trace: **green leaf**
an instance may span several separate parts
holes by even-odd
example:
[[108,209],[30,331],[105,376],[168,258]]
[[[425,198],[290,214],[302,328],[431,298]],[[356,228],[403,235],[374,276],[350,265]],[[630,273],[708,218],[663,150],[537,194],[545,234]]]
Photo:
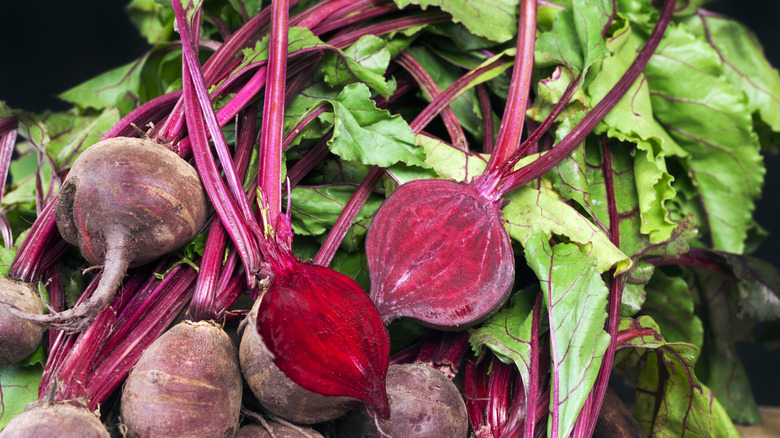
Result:
[[552,430],[557,429],[556,438],[564,437],[569,435],[598,374],[604,354],[610,341],[609,335],[603,330],[607,315],[606,310],[608,290],[597,270],[595,260],[582,254],[576,245],[558,244],[551,248],[547,237],[537,233],[524,244],[527,264],[533,269],[540,281],[548,311],[551,343],[552,377],[550,401],[550,412],[558,413],[548,422],[548,436],[552,436]]
[[755,200],[760,194],[765,171],[759,151],[760,147],[757,136],[753,131],[752,118],[744,97],[724,76],[722,60],[710,45],[686,31],[683,26],[672,24],[668,29],[656,53],[651,59],[645,71],[650,88],[654,114],[675,140],[691,156],[687,161],[691,177],[699,192],[704,206],[714,248],[729,252],[740,253],[744,251],[748,228],[752,222]]
[[736,437],[740,436],[718,400],[707,387],[696,380],[692,364],[694,347],[687,344],[667,343],[661,348],[647,355],[646,364],[639,377],[635,412],[639,423],[647,433],[654,437],[678,438],[682,436],[707,438],[714,437]]
[[[356,185],[334,184],[324,186],[308,187],[296,186],[292,191],[291,198],[292,228],[295,235],[320,235],[328,231],[333,225],[356,189]],[[377,197],[369,197],[357,216],[356,221],[372,216],[381,203],[381,199]]]
[[[412,46],[406,52],[418,62],[433,80],[441,92],[462,76],[463,72],[460,68],[455,68],[431,50],[424,46]],[[478,106],[478,100],[474,88],[469,88],[449,105],[455,114],[460,125],[479,142],[483,140],[482,125],[479,115],[474,111]],[[427,95],[420,93],[420,97],[428,102],[431,102]]]
[[366,85],[361,83],[347,85],[336,98],[329,101],[334,110],[334,120],[333,137],[328,143],[331,151],[345,160],[359,161],[364,164],[388,167],[399,162],[424,168],[428,167],[425,163],[424,151],[415,145],[415,137],[409,126],[400,116],[392,115],[387,111],[377,108]]
[[765,321],[780,320],[780,273],[776,267],[766,261],[753,257],[725,253],[721,253],[732,270],[737,280],[739,295],[739,316],[753,319],[757,321]]
[[323,67],[326,83],[333,87],[346,85],[355,82],[356,80],[364,83],[385,97],[389,97],[394,88],[384,77],[391,58],[391,52],[386,41],[374,35],[365,35],[349,47],[341,51],[335,52],[328,52],[323,59]]
[[43,370],[42,364],[37,364],[30,366],[24,366],[16,364],[0,368],[0,431],[17,415],[23,412],[27,404],[38,400],[38,388]]
[[[665,205],[666,201],[674,198],[676,193],[672,186],[673,177],[667,171],[665,156],[683,156],[687,155],[654,118],[650,97],[650,92],[644,77],[640,77],[611,111],[607,114],[594,131],[598,134],[605,133],[608,137],[635,144],[638,150],[634,157],[633,171],[635,176],[639,210],[641,218],[640,233],[649,235],[650,243],[657,243],[667,240],[671,235],[676,225]],[[598,72],[592,75],[587,90],[592,106],[601,100],[618,81],[634,60],[637,50],[633,41],[631,27],[627,24],[608,41],[608,47],[614,55],[604,60],[597,68]]]
[[487,161],[487,156],[461,150],[428,135],[420,134],[416,136],[416,144],[425,150],[425,163],[437,172],[439,177],[463,182],[469,182],[474,177],[483,173],[486,167]]
[[452,15],[452,21],[463,24],[469,31],[475,34],[497,42],[504,42],[509,40],[517,33],[517,19],[519,7],[519,0],[393,0],[400,9],[412,4],[418,5],[425,9],[429,6],[436,6]]
[[488,319],[478,328],[471,330],[469,341],[476,354],[480,354],[483,347],[489,348],[504,362],[514,362],[527,388],[529,384],[531,360],[530,356],[532,337],[533,309],[535,301],[535,296],[538,290],[535,286],[513,294],[510,305]]
[[72,113],[56,113],[46,120],[51,136],[51,140],[47,147],[47,154],[54,159],[55,164],[59,169],[63,165],[67,166],[85,149],[98,142],[120,119],[119,111],[115,108],[109,108],[96,115],[86,116],[78,116]]
[[672,277],[665,274],[660,270],[656,270],[650,282],[646,287],[647,297],[643,307],[643,312],[652,317],[657,323],[664,338],[671,342],[686,342],[692,344],[699,349],[703,346],[704,329],[701,319],[694,314],[694,298],[686,281],[680,277]]
[[702,356],[696,368],[702,381],[709,386],[730,416],[735,421],[748,424],[757,423],[761,421],[747,374],[737,353],[736,343],[749,339],[752,335],[756,320],[739,317],[739,292],[734,278],[720,273],[697,268],[695,272],[696,284],[706,315],[707,327]]
[[593,257],[595,270],[600,273],[616,266],[617,274],[627,270],[631,265],[630,259],[612,244],[605,232],[595,225],[545,187],[538,189],[526,186],[504,196],[508,204],[503,210],[505,225],[510,236],[525,246],[536,239],[541,232],[548,240],[553,235],[564,236],[577,245],[575,246],[584,256]]
[[173,33],[173,24],[175,20],[175,16],[172,8],[154,0],[132,0],[124,7],[130,20],[136,27],[149,44],[155,45],[160,44],[169,40]]
[[605,0],[572,0],[571,6],[561,10],[557,14],[551,30],[540,34],[537,39],[535,51],[535,63],[542,65],[564,65],[576,76],[585,71],[595,62],[610,54],[604,43],[602,32],[612,14],[612,2]]
[[[305,27],[293,26],[288,29],[288,55],[305,49],[324,48],[336,50],[332,46],[324,42],[318,37],[313,34],[310,29]],[[241,65],[234,70],[238,71],[251,64],[268,60],[270,35],[266,34],[263,38],[256,42],[254,46],[242,50],[243,59]]]
[[66,101],[77,105],[83,108],[92,108],[100,110],[107,108],[119,108],[123,115],[128,113],[135,105],[139,98],[141,85],[141,72],[148,56],[147,54],[135,61],[108,71],[97,76],[60,94],[58,97]]
[[762,120],[776,132],[780,132],[780,75],[765,57],[763,49],[752,31],[737,21],[721,16],[705,14],[699,14],[686,21],[687,28],[701,39],[705,39],[723,61],[724,69],[723,74],[735,87],[743,92],[747,99],[748,111],[759,113]]

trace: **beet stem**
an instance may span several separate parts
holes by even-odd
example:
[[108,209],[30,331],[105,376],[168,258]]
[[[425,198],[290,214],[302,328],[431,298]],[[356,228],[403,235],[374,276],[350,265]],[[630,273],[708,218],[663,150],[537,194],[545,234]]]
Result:
[[493,152],[487,164],[486,172],[491,172],[497,169],[519,146],[523,128],[533,68],[537,14],[536,0],[526,0],[521,3],[520,17],[518,25],[517,48],[516,57],[508,97]]

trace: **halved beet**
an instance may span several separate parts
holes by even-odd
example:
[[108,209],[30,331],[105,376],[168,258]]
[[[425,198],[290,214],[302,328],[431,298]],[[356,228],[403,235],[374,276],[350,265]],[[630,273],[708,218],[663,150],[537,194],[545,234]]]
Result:
[[366,249],[371,282],[370,296],[385,323],[401,317],[411,318],[424,325],[443,330],[459,330],[476,325],[498,310],[508,299],[514,279],[514,257],[509,237],[503,225],[500,201],[487,196],[479,184],[467,184],[438,179],[412,181],[402,185],[390,195],[375,214],[366,238]]
[[286,375],[281,370],[273,361],[273,356],[266,347],[257,330],[256,319],[260,301],[258,299],[247,317],[247,324],[242,335],[239,351],[239,361],[242,373],[248,385],[261,405],[273,414],[286,420],[300,424],[314,424],[333,420],[342,416],[360,402],[352,397],[322,395],[308,390],[297,384]]
[[385,386],[385,380],[389,359],[389,337],[373,305],[358,283],[346,275],[325,267],[293,260],[287,267],[275,270],[268,289],[262,296],[257,315],[257,329],[261,338],[274,357],[274,363],[296,383],[309,390],[323,395],[352,397],[367,403],[382,417],[389,416],[389,409]]

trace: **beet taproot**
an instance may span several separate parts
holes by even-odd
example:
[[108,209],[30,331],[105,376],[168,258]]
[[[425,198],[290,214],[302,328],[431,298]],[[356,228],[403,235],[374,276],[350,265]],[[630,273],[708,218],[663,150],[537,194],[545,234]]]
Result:
[[323,438],[322,434],[308,427],[293,427],[272,421],[266,421],[266,425],[254,424],[249,424],[241,427],[234,438]]
[[63,438],[109,438],[110,434],[101,422],[97,414],[80,405],[76,406],[66,402],[52,404],[46,403],[38,405],[30,406],[22,413],[13,418],[0,433],[1,438],[48,438],[52,437]]
[[274,362],[271,354],[265,346],[256,328],[257,311],[261,300],[257,300],[247,319],[248,323],[243,332],[239,350],[240,367],[246,381],[259,403],[266,409],[275,415],[289,421],[301,424],[312,424],[329,421],[340,417],[357,404],[357,399],[350,397],[322,395],[308,390],[297,384],[284,374]]
[[65,311],[41,316],[30,315],[25,317],[44,326],[74,332],[83,330],[95,316],[109,304],[129,267],[141,265],[179,248],[194,238],[205,222],[208,204],[197,171],[172,151],[148,139],[120,137],[101,141],[86,149],[75,161],[62,186],[56,201],[55,215],[57,226],[64,240],[78,247],[83,257],[91,264],[103,266],[101,283],[90,298]]
[[[32,354],[40,344],[43,336],[44,328],[37,325],[10,312],[7,305],[0,305],[0,367],[18,362]],[[24,312],[31,314],[42,314],[41,304],[32,284],[3,277],[0,281],[0,300],[13,306]]]
[[370,296],[385,323],[401,317],[410,318],[424,325],[442,330],[461,330],[476,325],[498,310],[508,299],[514,280],[514,257],[510,239],[503,225],[500,201],[491,196],[492,191],[474,183],[468,184],[438,179],[411,181],[400,186],[388,197],[375,214],[366,237],[366,253],[371,282]]
[[144,353],[128,376],[121,396],[120,417],[127,430],[127,437],[232,437],[238,428],[242,393],[242,382],[235,347],[223,329],[210,321],[193,322],[186,320],[174,326],[156,340]]
[[[391,414],[389,419],[374,418],[366,409],[356,408],[338,421],[339,436],[348,437],[378,438],[387,436],[398,437],[433,438],[467,438],[469,427],[466,406],[456,385],[437,370],[421,364],[401,364],[389,366],[386,382]],[[381,432],[377,429],[377,425],[381,428]]]

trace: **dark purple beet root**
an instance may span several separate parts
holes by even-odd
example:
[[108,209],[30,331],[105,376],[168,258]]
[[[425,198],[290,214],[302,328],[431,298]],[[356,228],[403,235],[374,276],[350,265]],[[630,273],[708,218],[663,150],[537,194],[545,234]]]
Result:
[[86,149],[74,163],[58,195],[55,213],[58,229],[66,241],[79,247],[84,258],[94,265],[104,265],[100,284],[90,299],[71,309],[55,314],[30,318],[40,324],[73,332],[83,330],[102,309],[106,308],[115,294],[128,267],[144,264],[176,249],[185,244],[196,236],[206,219],[207,202],[196,170],[173,152],[150,140],[120,137],[102,141]]
[[253,424],[242,426],[234,438],[324,438],[321,434],[311,428],[305,427],[299,427],[295,428],[271,421],[267,421],[268,429],[263,425]]
[[215,323],[183,321],[170,329],[153,343],[144,353],[128,377],[121,396],[120,419],[126,427],[128,437],[232,437],[238,427],[242,392],[242,382],[235,348],[226,333]]
[[459,330],[476,325],[498,310],[507,301],[514,279],[514,258],[510,240],[502,222],[500,203],[484,196],[477,185],[437,179],[411,181],[401,186],[389,196],[376,213],[371,223],[366,240],[366,250],[371,282],[370,296],[385,323],[401,317],[408,317],[424,325],[443,330]]
[[0,437],[6,438],[109,438],[110,435],[96,414],[82,407],[78,407],[65,403],[59,403],[52,405],[45,405],[29,409],[15,417],[3,430]]
[[[11,313],[5,305],[0,304],[0,367],[18,362],[27,357],[37,349],[41,342],[44,329],[30,321],[24,319]],[[41,303],[31,284],[12,280],[3,276],[0,280],[0,302],[7,303],[26,313],[33,314],[42,314]]]
[[390,406],[391,415],[389,420],[373,418],[364,408],[356,408],[338,422],[339,436],[348,437],[379,438],[384,436],[377,429],[377,423],[381,428],[383,433],[393,437],[436,438],[466,438],[469,428],[468,417],[465,404],[457,387],[439,371],[421,364],[403,364],[389,366],[387,377],[387,389]]
[[302,424],[313,424],[332,420],[340,417],[357,404],[357,400],[351,397],[325,396],[308,390],[295,383],[280,370],[274,363],[271,355],[263,343],[256,327],[257,310],[260,303],[259,299],[247,317],[248,323],[243,333],[239,351],[241,370],[248,385],[261,405],[275,415],[289,421]]

